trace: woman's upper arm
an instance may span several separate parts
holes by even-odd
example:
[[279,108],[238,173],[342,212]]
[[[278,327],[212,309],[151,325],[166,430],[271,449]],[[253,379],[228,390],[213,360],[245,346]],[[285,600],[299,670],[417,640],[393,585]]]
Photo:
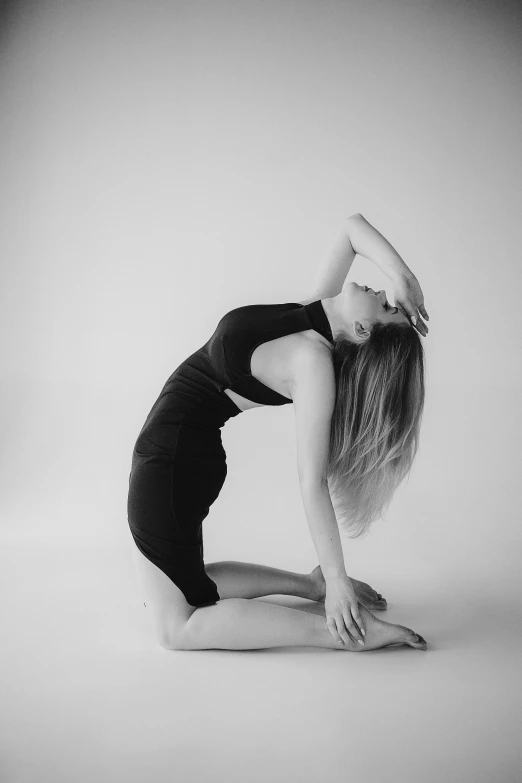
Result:
[[336,392],[334,368],[330,351],[326,346],[305,344],[296,351],[290,388],[294,406],[296,429],[297,461],[298,475],[301,484],[310,484],[325,482],[329,450],[331,419],[334,407]]
[[305,299],[298,300],[302,304],[307,304],[318,299],[330,298],[338,295],[341,291],[356,254],[351,242],[350,235],[353,224],[362,219],[361,213],[356,213],[345,220],[343,227],[332,244],[319,262],[314,283],[311,288],[312,295]]

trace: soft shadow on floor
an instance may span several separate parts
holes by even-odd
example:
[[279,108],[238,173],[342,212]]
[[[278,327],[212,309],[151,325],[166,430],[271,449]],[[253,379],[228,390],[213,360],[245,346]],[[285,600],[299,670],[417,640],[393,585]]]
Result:
[[[517,780],[521,761],[518,741],[520,674],[521,611],[514,598],[478,591],[473,583],[457,602],[449,588],[417,582],[413,593],[413,580],[387,578],[388,611],[376,615],[419,631],[431,645],[426,653],[402,646],[359,654],[315,648],[283,648],[255,651],[165,651],[152,640],[147,613],[135,584],[128,551],[91,548],[25,546],[4,548],[0,555],[2,628],[3,778],[8,783],[49,783],[97,781],[219,783],[277,783],[357,780],[366,783],[405,781],[494,783]],[[288,596],[273,596],[259,599],[318,614],[324,613],[324,605]]]

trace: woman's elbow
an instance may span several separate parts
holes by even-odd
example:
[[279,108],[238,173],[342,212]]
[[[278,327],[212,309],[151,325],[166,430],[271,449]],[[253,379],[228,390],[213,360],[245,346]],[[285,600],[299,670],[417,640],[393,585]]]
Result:
[[350,215],[348,219],[348,221],[353,222],[357,222],[365,219],[361,213],[355,213],[351,215]]

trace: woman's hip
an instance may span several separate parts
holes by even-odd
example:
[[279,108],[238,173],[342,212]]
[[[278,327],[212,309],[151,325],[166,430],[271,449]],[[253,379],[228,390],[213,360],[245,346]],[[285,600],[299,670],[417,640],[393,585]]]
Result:
[[210,505],[216,500],[226,479],[227,471],[226,453],[223,447],[220,430],[207,430],[185,425],[170,427],[168,432],[146,431],[140,434],[132,455],[132,467],[129,479],[129,521],[136,520],[136,524],[156,527],[175,524],[179,529],[192,530],[199,525],[208,513]]

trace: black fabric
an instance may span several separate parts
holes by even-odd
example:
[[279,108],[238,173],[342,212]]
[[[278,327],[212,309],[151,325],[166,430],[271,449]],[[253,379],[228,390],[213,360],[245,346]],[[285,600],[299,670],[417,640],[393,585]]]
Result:
[[134,446],[128,496],[128,521],[134,540],[140,551],[177,585],[191,606],[209,605],[219,600],[217,586],[204,570],[202,523],[219,494],[227,474],[226,455],[221,439],[221,426],[241,411],[222,389],[229,388],[255,402],[266,405],[290,404],[292,400],[277,393],[255,379],[250,372],[250,357],[257,346],[272,339],[312,328],[333,342],[333,336],[321,300],[303,306],[297,303],[250,305],[234,309],[222,317],[209,341],[178,366],[167,381],[148,415]]
[[225,450],[222,445],[220,429],[201,428],[179,424],[170,426],[168,433],[171,443],[168,450],[164,448],[163,433],[157,438],[158,431],[153,426],[140,435],[134,451],[129,485],[128,510],[130,528],[136,544],[142,553],[165,573],[182,591],[188,603],[196,607],[219,601],[217,586],[204,570],[202,523],[225,481],[227,471]]

